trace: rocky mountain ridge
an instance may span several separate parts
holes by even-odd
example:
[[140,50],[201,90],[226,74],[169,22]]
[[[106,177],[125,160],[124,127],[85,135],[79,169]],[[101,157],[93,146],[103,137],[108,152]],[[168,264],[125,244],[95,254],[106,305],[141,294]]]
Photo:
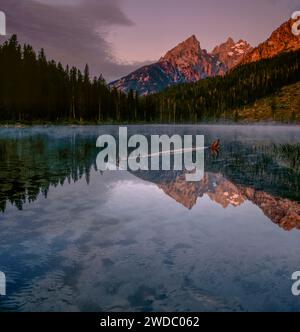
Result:
[[290,19],[273,32],[269,38],[258,46],[254,48],[245,40],[240,40],[236,42],[230,37],[223,43],[217,46],[210,52],[202,48],[195,35],[188,38],[169,51],[155,63],[141,68],[122,78],[111,83],[110,86],[127,93],[131,90],[135,91],[141,95],[145,95],[159,92],[170,86],[178,84],[195,82],[208,77],[212,77],[226,74],[230,70],[241,64],[245,64],[273,57],[283,52],[290,52],[300,49],[300,37],[293,34],[291,29],[296,20]]

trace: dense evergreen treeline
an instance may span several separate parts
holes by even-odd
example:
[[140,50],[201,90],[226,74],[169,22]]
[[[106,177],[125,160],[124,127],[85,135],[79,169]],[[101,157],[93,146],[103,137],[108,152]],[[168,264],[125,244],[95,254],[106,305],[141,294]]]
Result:
[[300,81],[300,51],[280,55],[274,58],[260,61],[238,67],[233,70],[223,77],[215,77],[199,81],[196,83],[179,85],[169,88],[158,95],[157,98],[159,106],[159,117],[162,121],[177,122],[190,121],[194,122],[206,120],[216,120],[221,118],[239,120],[238,108],[253,103],[259,99],[274,93],[284,86]]
[[70,120],[75,121],[94,121],[121,120],[121,114],[125,114],[130,119],[130,110],[134,109],[137,99],[132,93],[127,96],[115,90],[110,91],[102,76],[91,81],[89,75],[89,67],[85,67],[84,74],[76,68],[63,67],[60,63],[47,60],[43,50],[36,54],[31,46],[27,45],[21,46],[14,35],[0,47],[0,121],[31,121],[35,120],[54,121]]
[[124,122],[163,122],[167,123],[194,122],[231,118],[238,120],[239,116],[237,109],[275,92],[283,86],[300,81],[300,51],[283,54],[275,58],[238,67],[223,77],[209,78],[196,83],[179,85],[167,89],[159,94],[140,97],[131,91],[128,95],[108,87],[102,76],[90,80],[88,65],[83,72],[74,67],[64,67],[59,63],[47,60],[43,50],[36,54],[31,46],[27,45],[22,46],[17,42],[17,36],[13,36],[0,47],[0,121],[22,122],[31,121],[68,121],[77,122],[88,121],[101,123],[109,121]]

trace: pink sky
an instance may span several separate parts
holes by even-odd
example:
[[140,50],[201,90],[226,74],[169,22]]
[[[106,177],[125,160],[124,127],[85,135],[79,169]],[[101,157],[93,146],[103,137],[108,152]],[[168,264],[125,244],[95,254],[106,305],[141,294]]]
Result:
[[0,9],[6,13],[8,37],[15,32],[21,43],[29,43],[36,49],[44,48],[48,57],[69,65],[75,65],[82,70],[87,62],[90,66],[90,72],[94,75],[103,74],[107,82],[125,75],[143,65],[157,60],[169,50],[188,37],[195,34],[199,40],[203,48],[210,50],[215,46],[225,41],[230,36],[237,40],[243,38],[255,46],[260,42],[265,40],[271,33],[275,29],[290,17],[293,12],[300,9],[300,0],[165,0],[10,0],[0,0]]
[[124,27],[116,27],[109,32],[108,40],[112,43],[115,55],[120,61],[143,61],[157,59],[181,41],[193,34],[199,39],[202,47],[210,50],[218,44],[224,42],[230,36],[236,40],[245,39],[255,46],[268,37],[273,30],[290,17],[293,11],[300,9],[300,2],[293,0],[253,0],[249,1],[241,0],[156,0],[149,1],[136,0],[121,0],[124,13],[135,25]]

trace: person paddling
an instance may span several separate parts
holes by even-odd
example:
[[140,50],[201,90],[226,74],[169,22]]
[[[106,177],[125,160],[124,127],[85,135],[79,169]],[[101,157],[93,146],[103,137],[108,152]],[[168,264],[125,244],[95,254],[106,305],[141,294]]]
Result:
[[217,152],[219,150],[220,144],[220,139],[218,139],[212,143],[210,147],[210,148],[213,152]]

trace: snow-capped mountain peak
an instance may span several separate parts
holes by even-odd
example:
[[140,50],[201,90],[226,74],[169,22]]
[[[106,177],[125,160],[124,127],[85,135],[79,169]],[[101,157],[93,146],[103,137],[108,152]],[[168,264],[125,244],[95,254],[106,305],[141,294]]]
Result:
[[251,45],[245,41],[241,39],[236,43],[230,36],[227,41],[218,46],[217,46],[213,49],[212,54],[216,55],[226,66],[228,71],[229,70],[233,68],[240,63],[243,59],[252,49]]

